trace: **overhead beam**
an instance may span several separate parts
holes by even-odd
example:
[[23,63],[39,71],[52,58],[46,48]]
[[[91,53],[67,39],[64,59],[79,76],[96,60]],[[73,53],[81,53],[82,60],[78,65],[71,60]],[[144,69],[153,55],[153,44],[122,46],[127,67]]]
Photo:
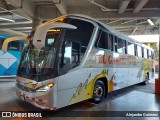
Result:
[[[7,7],[6,3],[2,0],[0,0],[0,8],[8,9],[7,8]],[[4,11],[5,11],[5,10],[4,9]]]
[[[135,27],[135,24],[122,24],[124,25],[120,24],[115,24],[111,25],[112,27],[117,28],[134,28]],[[146,27],[146,25],[136,25],[138,27]]]
[[[23,0],[21,4],[23,5],[20,7],[14,6],[16,7],[15,10],[11,10],[12,12],[24,17],[25,18],[29,20],[32,20],[35,16],[35,9],[36,7],[28,0]],[[11,3],[14,3],[15,6],[15,0],[10,0]]]
[[0,16],[9,16],[14,14],[7,11],[5,12],[0,12]]
[[148,20],[143,20],[145,21],[137,22],[136,25],[138,25],[143,24],[148,22],[146,21]]
[[27,33],[31,32],[31,28],[30,30],[15,30],[19,32]]
[[15,7],[16,8],[20,8],[22,5],[22,0],[5,0],[6,3]]
[[[8,12],[13,13],[20,16],[21,17],[25,19],[30,20],[33,18],[34,18],[35,14],[35,9],[34,11],[35,7],[29,0],[23,0],[22,2],[22,6],[20,7],[15,6],[14,10],[13,8],[9,8],[5,2],[1,0],[0,1],[0,9],[4,10],[2,11],[0,11],[0,13]],[[15,5],[15,0],[9,0],[7,1],[11,2],[12,5],[13,1]]]
[[134,8],[133,13],[137,13],[140,12],[140,11],[145,5],[148,1],[149,0],[138,0],[136,3]]
[[112,10],[99,3],[94,0],[86,0],[93,4],[101,8],[102,11],[110,11]]
[[136,20],[137,19],[132,19],[134,20],[130,20],[120,23],[123,24],[124,24],[132,22]]
[[139,13],[135,14],[132,13],[132,11],[127,11],[123,14],[116,14],[118,13],[114,11],[106,12],[108,11],[104,12],[100,12],[102,11],[96,7],[85,6],[83,7],[69,7],[69,11],[68,13],[82,14],[90,16],[94,18],[102,18],[107,17],[109,19],[117,18],[121,18],[125,19],[130,18],[138,19],[141,18],[156,17],[160,16],[160,12],[158,11],[153,10],[147,11],[140,11]]
[[135,27],[131,34],[132,35],[135,33],[138,28],[139,27]]
[[117,22],[121,20],[119,18],[118,20],[114,20],[107,23],[108,24],[116,23]]
[[[100,20],[105,20],[107,17],[107,20],[120,19],[134,19],[132,18],[136,19],[149,18],[149,17],[156,18],[160,16],[160,12],[156,10],[140,11],[139,13],[135,14],[132,13],[132,11],[126,11],[122,14],[117,14],[117,11],[108,11],[102,12],[98,7],[94,6],[70,6],[68,9],[68,14],[80,14],[87,15]],[[57,12],[54,6],[49,6],[47,7],[41,7],[40,15],[42,20],[58,17],[56,16],[59,16],[59,12]],[[50,14],[51,13],[53,14]]]
[[68,9],[66,4],[65,4],[63,0],[52,0],[55,5],[58,9],[62,15],[63,15],[67,14],[67,9]]
[[16,25],[18,24],[8,25],[0,25],[0,29],[6,29],[4,28],[8,29],[11,29],[23,27],[32,27],[32,23],[26,24],[25,24],[21,23],[23,24],[20,24]]
[[19,27],[12,29],[18,31],[21,30],[29,30],[33,28],[31,27],[22,27],[18,28]]
[[23,24],[31,24],[32,22],[33,21],[20,20],[15,20],[15,22],[0,22],[0,26],[3,25],[10,25]]
[[125,11],[130,1],[131,0],[121,0],[118,13],[121,14],[123,14]]
[[155,22],[154,26],[149,25],[146,27],[144,27],[146,28],[141,31],[143,33],[144,33],[149,30],[153,29],[159,24],[160,18],[158,18]]
[[26,34],[22,32],[9,29],[0,29],[0,31],[4,33],[5,34],[16,36],[19,35],[26,35]]
[[116,30],[121,32],[126,31],[130,31],[134,30],[129,28],[127,29],[116,29]]

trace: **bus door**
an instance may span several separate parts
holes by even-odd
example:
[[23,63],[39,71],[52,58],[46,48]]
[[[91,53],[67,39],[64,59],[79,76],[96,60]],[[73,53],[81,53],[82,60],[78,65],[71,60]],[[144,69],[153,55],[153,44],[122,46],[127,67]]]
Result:
[[[58,99],[59,101],[57,103],[59,107],[63,107],[67,104],[65,103],[72,104],[81,101],[86,100],[87,98],[87,91],[86,86],[88,85],[88,81],[87,77],[88,75],[87,68],[82,68],[80,69],[76,66],[79,66],[80,62],[80,48],[81,44],[78,42],[73,41],[65,39],[62,46],[62,50],[60,52],[59,72],[58,89]],[[74,98],[72,97],[74,94]],[[67,99],[64,99],[65,98]],[[71,98],[73,99],[70,99]]]

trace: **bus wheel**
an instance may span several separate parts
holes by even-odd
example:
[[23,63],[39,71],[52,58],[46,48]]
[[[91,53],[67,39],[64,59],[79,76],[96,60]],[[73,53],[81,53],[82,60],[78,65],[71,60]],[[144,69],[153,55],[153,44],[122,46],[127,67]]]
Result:
[[98,104],[99,103],[102,101],[105,95],[105,87],[103,82],[99,80],[97,81],[96,82],[94,86],[93,97],[91,101],[94,103]]
[[144,82],[143,81],[143,85],[147,85],[149,80],[149,78],[147,74],[146,73],[146,78]]

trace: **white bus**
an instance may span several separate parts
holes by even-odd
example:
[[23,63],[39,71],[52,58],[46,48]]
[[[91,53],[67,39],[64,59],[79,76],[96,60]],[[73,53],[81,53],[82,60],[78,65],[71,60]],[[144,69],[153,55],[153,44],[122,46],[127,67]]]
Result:
[[109,92],[142,82],[147,85],[148,80],[154,77],[154,53],[153,49],[119,33],[104,24],[89,17],[81,15],[66,15],[49,21],[38,26],[34,29],[28,37],[29,44],[24,47],[17,73],[17,83],[16,85],[17,95],[20,99],[32,104],[38,108],[50,110],[54,110],[79,102],[89,99],[95,103],[100,103]]

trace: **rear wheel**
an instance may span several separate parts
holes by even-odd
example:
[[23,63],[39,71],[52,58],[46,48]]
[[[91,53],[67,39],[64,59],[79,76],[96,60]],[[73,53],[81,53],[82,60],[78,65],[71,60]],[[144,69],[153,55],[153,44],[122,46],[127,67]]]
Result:
[[96,81],[96,82],[94,86],[93,95],[92,101],[91,99],[92,102],[97,104],[101,102],[104,98],[105,94],[105,88],[104,83],[100,80]]

